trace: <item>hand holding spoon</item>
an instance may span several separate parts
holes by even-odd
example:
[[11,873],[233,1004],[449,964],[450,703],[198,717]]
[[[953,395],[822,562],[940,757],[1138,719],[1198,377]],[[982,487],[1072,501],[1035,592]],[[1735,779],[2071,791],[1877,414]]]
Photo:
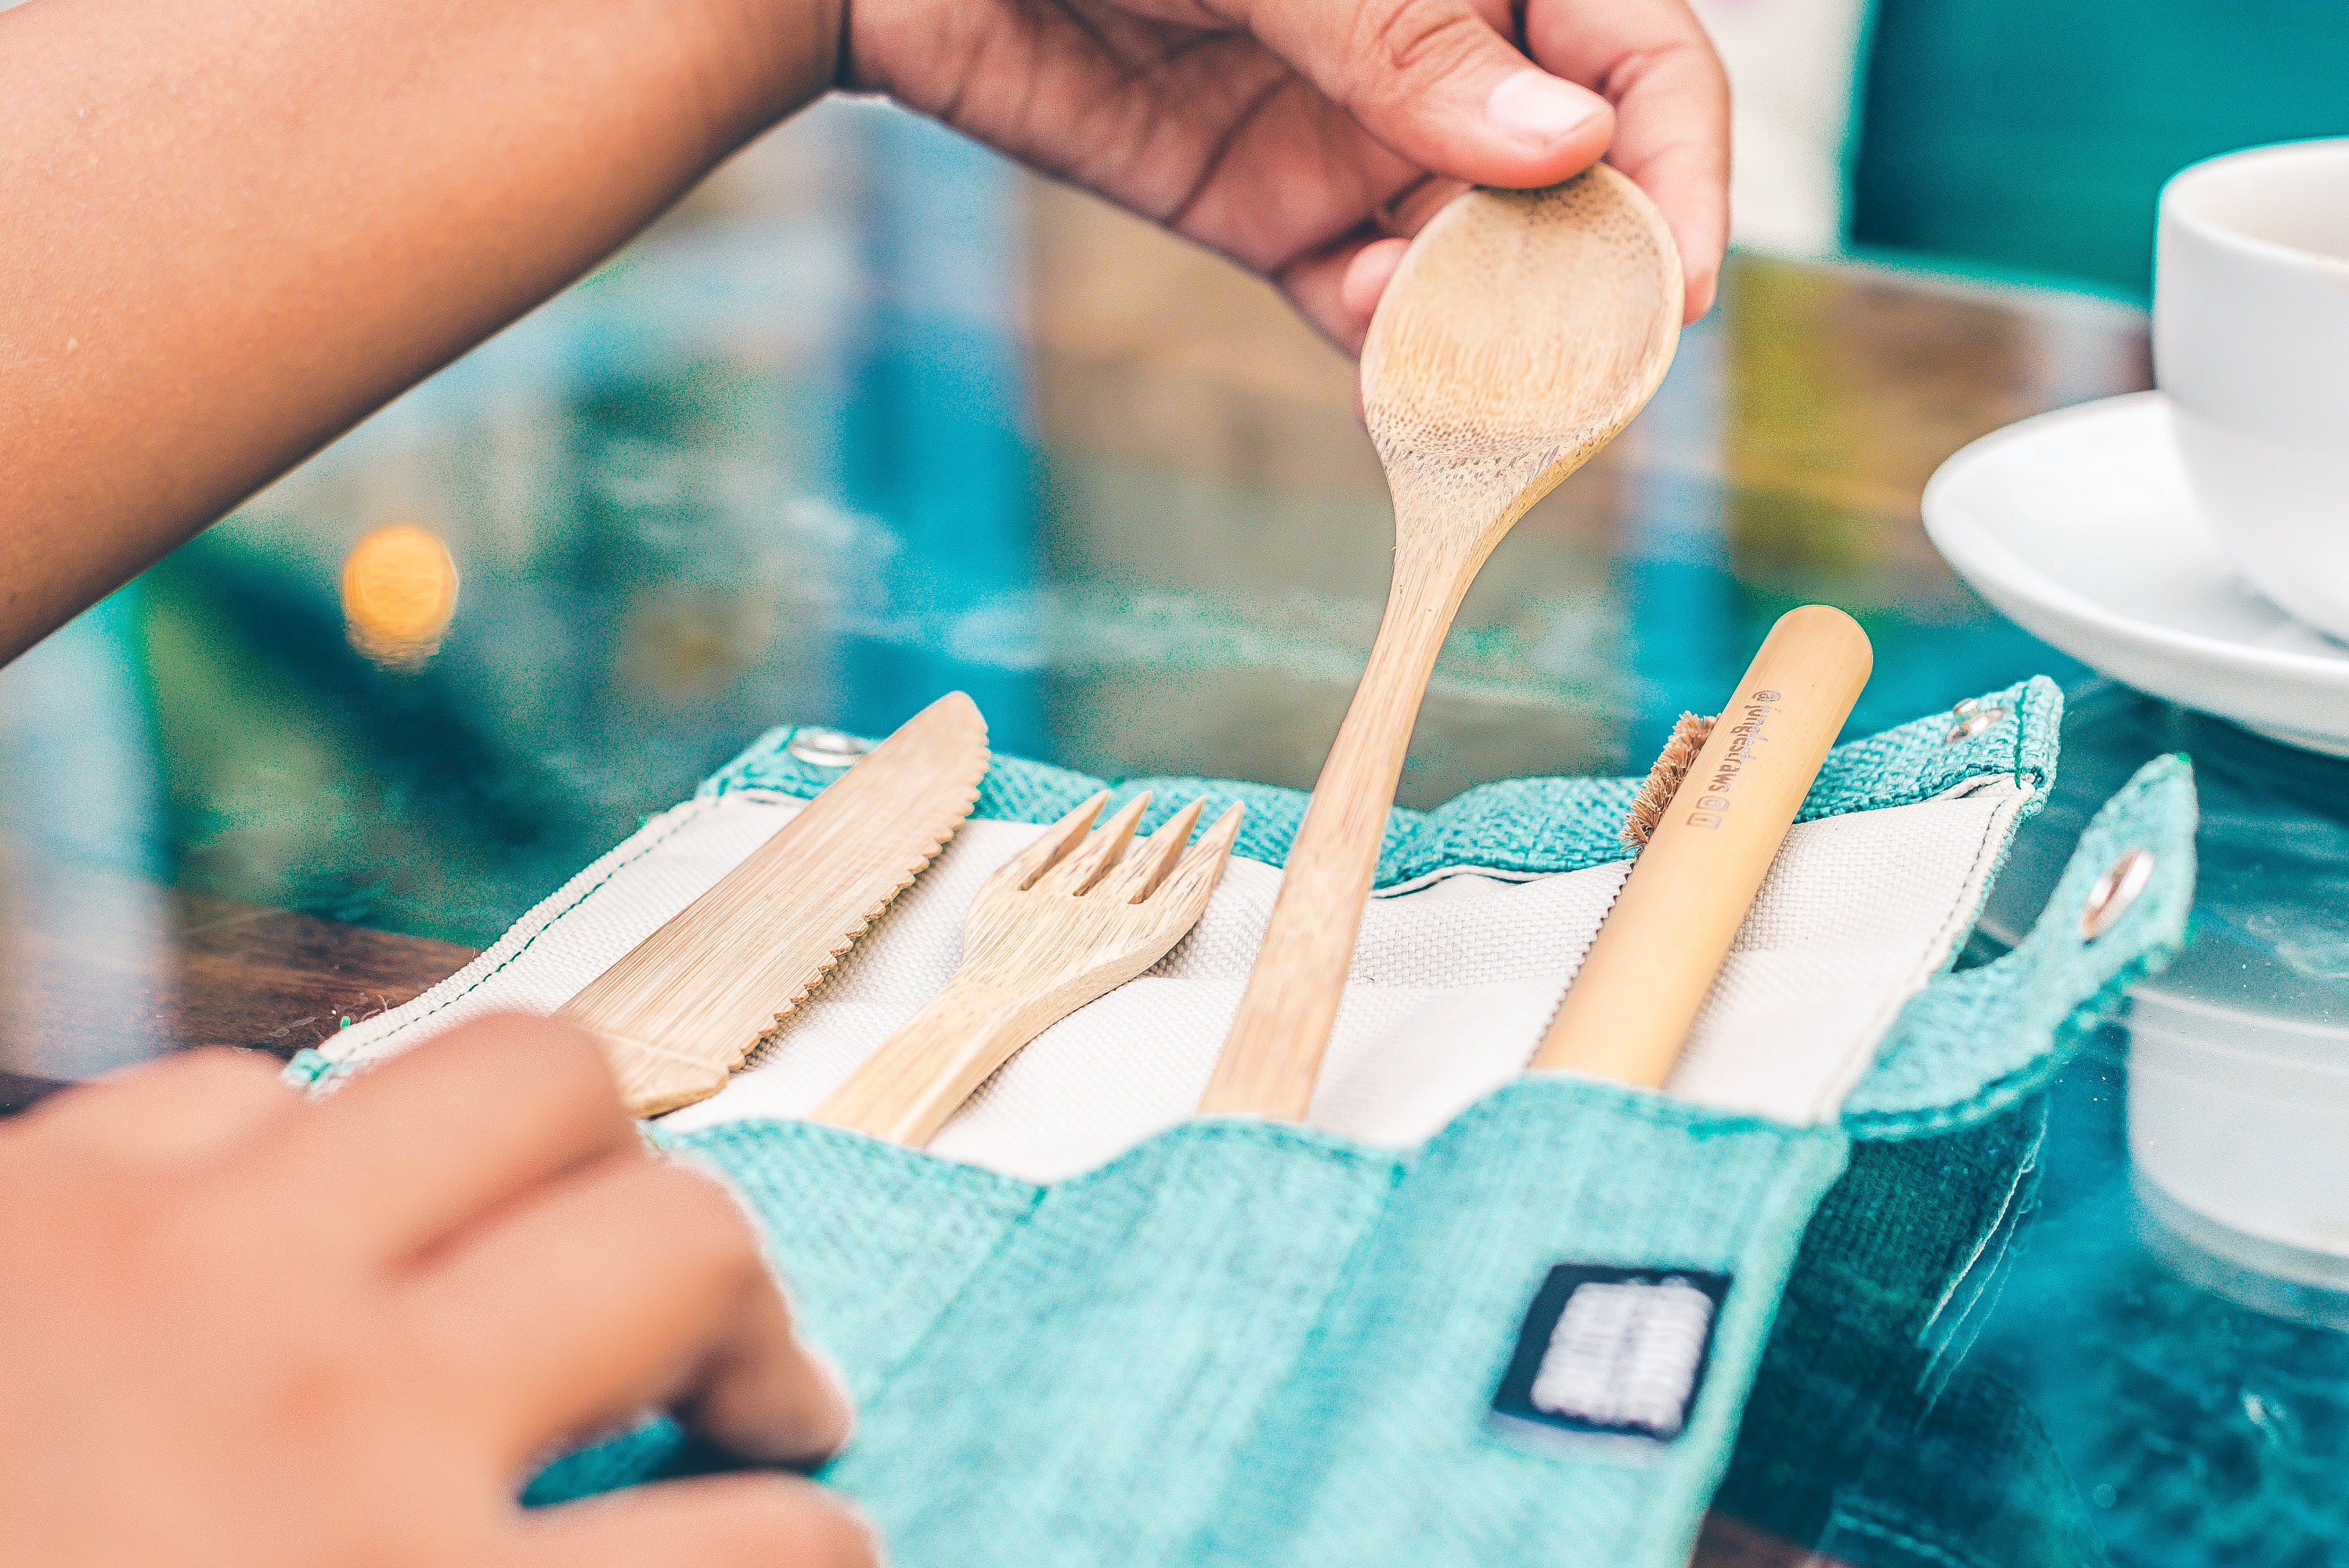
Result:
[[1602,164],[1561,185],[1536,191],[1470,191],[1444,209],[1413,242],[1377,307],[1361,361],[1365,418],[1390,482],[1397,524],[1395,562],[1386,610],[1363,676],[1319,779],[1296,841],[1257,958],[1200,1111],[1302,1119],[1337,1011],[1411,732],[1438,652],[1470,583],[1500,540],[1530,506],[1618,434],[1656,390],[1675,349],[1685,295],[1677,253],[1662,218],[1630,180]]

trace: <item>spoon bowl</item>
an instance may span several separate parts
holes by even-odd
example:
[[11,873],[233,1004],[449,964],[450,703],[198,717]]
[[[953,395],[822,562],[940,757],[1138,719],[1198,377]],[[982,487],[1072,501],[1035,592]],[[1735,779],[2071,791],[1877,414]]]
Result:
[[1441,210],[1405,254],[1375,314],[1360,364],[1365,419],[1394,493],[1399,547],[1423,533],[1475,552],[1477,563],[1533,503],[1609,441],[1649,400],[1671,363],[1685,297],[1677,251],[1661,215],[1630,181],[1603,164],[1560,186],[1531,191],[1473,190]]

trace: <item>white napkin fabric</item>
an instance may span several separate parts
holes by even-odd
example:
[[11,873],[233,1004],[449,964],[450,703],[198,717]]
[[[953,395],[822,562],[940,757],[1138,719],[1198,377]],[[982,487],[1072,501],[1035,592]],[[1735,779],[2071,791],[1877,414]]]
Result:
[[[1993,774],[1920,803],[1820,820],[1794,828],[1708,1001],[1667,1092],[1684,1099],[1805,1125],[1832,1118],[1906,1000],[1946,964],[1979,907],[2028,789]],[[1401,1147],[1429,1136],[1473,1101],[1522,1070],[1628,869],[1618,862],[1568,873],[1521,878],[1460,869],[1371,899],[1309,1120],[1368,1143]],[[1189,1117],[1213,1067],[1280,882],[1278,869],[1236,857],[1199,926],[1153,970],[1049,1029],[984,1087],[931,1144],[933,1153],[1040,1181],[1094,1168],[1152,1133]],[[409,1004],[345,1030],[325,1051],[336,1063],[390,1055],[470,1016],[505,1007],[550,1012],[723,875],[802,807],[795,799],[741,792],[691,800],[658,817],[533,912],[463,970]],[[803,1117],[947,980],[958,960],[962,918],[985,876],[1043,830],[1028,824],[972,820],[721,1094],[663,1119],[678,1131],[744,1119]]]

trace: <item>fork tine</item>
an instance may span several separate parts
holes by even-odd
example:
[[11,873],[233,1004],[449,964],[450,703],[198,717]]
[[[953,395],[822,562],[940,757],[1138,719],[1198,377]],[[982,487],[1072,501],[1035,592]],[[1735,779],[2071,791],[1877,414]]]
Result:
[[1083,838],[1112,793],[1103,789],[1072,810],[998,871],[996,876],[1009,880],[1019,892],[1030,889]]
[[1192,845],[1162,886],[1163,893],[1158,903],[1202,908],[1219,880],[1242,823],[1245,808],[1236,802]]
[[1164,881],[1189,841],[1190,835],[1206,802],[1202,797],[1179,811],[1123,860],[1100,885],[1103,892],[1137,904],[1147,899]]
[[1094,887],[1115,867],[1142,814],[1146,810],[1152,796],[1145,790],[1131,799],[1032,885],[1064,893],[1081,894]]

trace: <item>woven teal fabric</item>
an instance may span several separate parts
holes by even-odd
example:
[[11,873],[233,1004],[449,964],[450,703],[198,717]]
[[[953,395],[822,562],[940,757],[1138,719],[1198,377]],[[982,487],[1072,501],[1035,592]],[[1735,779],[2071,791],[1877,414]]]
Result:
[[1747,1414],[1716,1506],[1789,1541],[1816,1545],[1858,1568],[2083,1568],[2102,1563],[2082,1500],[2071,1494],[2044,1432],[2009,1389],[1965,1363],[1962,1356],[1997,1295],[2033,1206],[2046,1101],[2031,1095],[1973,1126],[1927,1137],[1855,1141],[1851,1163],[1812,1220],[1750,1398]]
[[[1415,1151],[1374,1151],[1307,1130],[1235,1120],[1185,1124],[1081,1179],[1039,1188],[807,1124],[742,1123],[679,1140],[737,1186],[761,1218],[812,1336],[841,1360],[863,1408],[857,1440],[825,1475],[875,1514],[898,1563],[993,1565],[1185,1563],[1484,1563],[1537,1548],[1546,1561],[1682,1564],[1727,1458],[1750,1376],[1807,1216],[1841,1166],[1847,1141],[1836,1128],[1789,1129],[1575,1079],[1513,1083]],[[1495,1434],[1485,1417],[1529,1302],[1550,1265],[1568,1260],[1713,1271],[1734,1277],[1689,1429],[1650,1465],[1564,1456]],[[567,1461],[533,1488],[533,1502],[604,1488],[673,1465],[683,1445],[665,1428]],[[1559,1559],[1561,1529],[1596,1554]]]
[[[2011,1241],[2034,1085],[2132,977],[2178,941],[2191,884],[2192,790],[2182,762],[2156,763],[2099,816],[2036,933],[2003,960],[1938,977],[1904,1012],[1843,1125],[1797,1130],[1578,1079],[1528,1078],[1503,1088],[1415,1150],[1380,1151],[1308,1130],[1227,1120],[1179,1126],[1085,1177],[1041,1187],[807,1124],[738,1123],[675,1140],[738,1187],[760,1220],[812,1336],[843,1364],[864,1411],[858,1439],[824,1475],[874,1512],[902,1564],[1463,1563],[1523,1561],[1678,1568],[1735,1452],[1732,1492],[1857,1506],[1830,1473],[1857,1461],[1809,1416],[1857,1431],[1901,1382],[1934,1310]],[[1559,1263],[1707,1271],[1733,1277],[1687,1429],[1643,1455],[1531,1447],[1489,1424],[1490,1404],[1534,1291]],[[1625,781],[1527,780],[1475,791],[1434,814],[1396,813],[1381,875],[1392,882],[1448,862],[1547,870],[1610,859]],[[1951,744],[1946,716],[1838,749],[1807,809],[1812,814],[1918,800],[1994,768],[2040,783],[2052,775],[2056,694],[2036,681],[1993,697],[2011,716],[1987,736]],[[543,1503],[677,1470],[693,1461],[673,1428],[662,1422],[553,1466],[528,1495]],[[1045,820],[1095,786],[1064,771],[999,761],[980,804],[990,814]],[[2128,847],[2156,853],[2155,881],[2116,929],[2090,942],[2078,919],[2089,883]],[[710,785],[811,790],[771,737]],[[1296,821],[1291,792],[1245,788],[1268,821],[1257,852],[1277,860]],[[1758,1456],[1735,1440],[1766,1345],[1779,1404],[1744,1423],[1770,1441]],[[1857,1133],[1880,1149],[1838,1183]]]
[[[1472,789],[1433,811],[1392,810],[1377,873],[1377,886],[1391,886],[1449,867],[1471,866],[1520,872],[1564,872],[1626,857],[1620,829],[1639,779],[1548,778],[1506,780]],[[2063,698],[2052,681],[2037,678],[1978,699],[2006,716],[1979,735],[1954,740],[1951,717],[1939,714],[1835,748],[1806,801],[1803,820],[1919,801],[1987,772],[2006,772],[2040,789],[2054,779]],[[1244,803],[1247,811],[1236,852],[1269,864],[1283,864],[1309,798],[1304,792],[1259,784],[1191,778],[1148,778],[1112,781],[1015,758],[996,758],[984,780],[975,813],[981,818],[1040,823],[1052,821],[1101,789],[1110,789],[1118,803],[1147,789],[1154,798],[1141,830],[1152,830],[1192,798],[1207,796],[1210,818],[1226,803]],[[800,762],[787,749],[795,727],[766,734],[702,787],[704,796],[750,788],[811,798],[837,774]]]
[[[2193,893],[2195,803],[2189,764],[2181,756],[2149,762],[2092,820],[2047,906],[2049,913],[2013,952],[1992,964],[1948,976],[1914,999],[1881,1047],[1875,1066],[1845,1103],[1845,1122],[1863,1136],[1898,1137],[1971,1124],[2041,1086],[2078,1039],[2103,1019],[2112,998],[2144,974],[2168,962],[2179,945]],[[2093,884],[2127,851],[2140,847],[2153,851],[2151,881],[2114,928],[2093,942],[2085,939],[2079,922]],[[2024,1029],[1992,1026],[1990,1018],[2011,1019],[2020,1012],[2030,1019]]]
[[[1050,1190],[921,1348],[867,1407],[865,1429],[832,1477],[876,1512],[900,1562],[1006,1564],[1252,1562],[1344,1564],[1505,1562],[1571,1524],[1610,1563],[1684,1563],[1740,1413],[1744,1367],[1758,1354],[1803,1222],[1842,1163],[1840,1135],[1708,1116],[1599,1086],[1537,1079],[1496,1094],[1421,1150],[1396,1156],[1262,1123],[1195,1123],[1147,1144],[1103,1171]],[[1529,1302],[1549,1266],[1565,1259],[1713,1270],[1736,1278],[1714,1345],[1715,1368],[1685,1434],[1651,1467],[1564,1458],[1493,1435],[1485,1418]],[[958,1406],[978,1418],[949,1424],[938,1413]]]
[[[1845,1125],[1858,1138],[1851,1164],[1812,1221],[1755,1387],[1719,1504],[1756,1524],[1869,1568],[2095,1568],[2104,1562],[2093,1528],[2030,1411],[2011,1390],[1961,1361],[1999,1290],[2034,1202],[2046,1079],[2102,1019],[2117,992],[2175,951],[2192,897],[2194,798],[2185,763],[2173,758],[2148,765],[2091,823],[2041,923],[2016,950],[1993,963],[1945,976],[1908,1008],[1846,1109]],[[2156,853],[2153,881],[2112,932],[2092,943],[2082,936],[2078,917],[2091,884],[2126,851],[2141,846]]]

